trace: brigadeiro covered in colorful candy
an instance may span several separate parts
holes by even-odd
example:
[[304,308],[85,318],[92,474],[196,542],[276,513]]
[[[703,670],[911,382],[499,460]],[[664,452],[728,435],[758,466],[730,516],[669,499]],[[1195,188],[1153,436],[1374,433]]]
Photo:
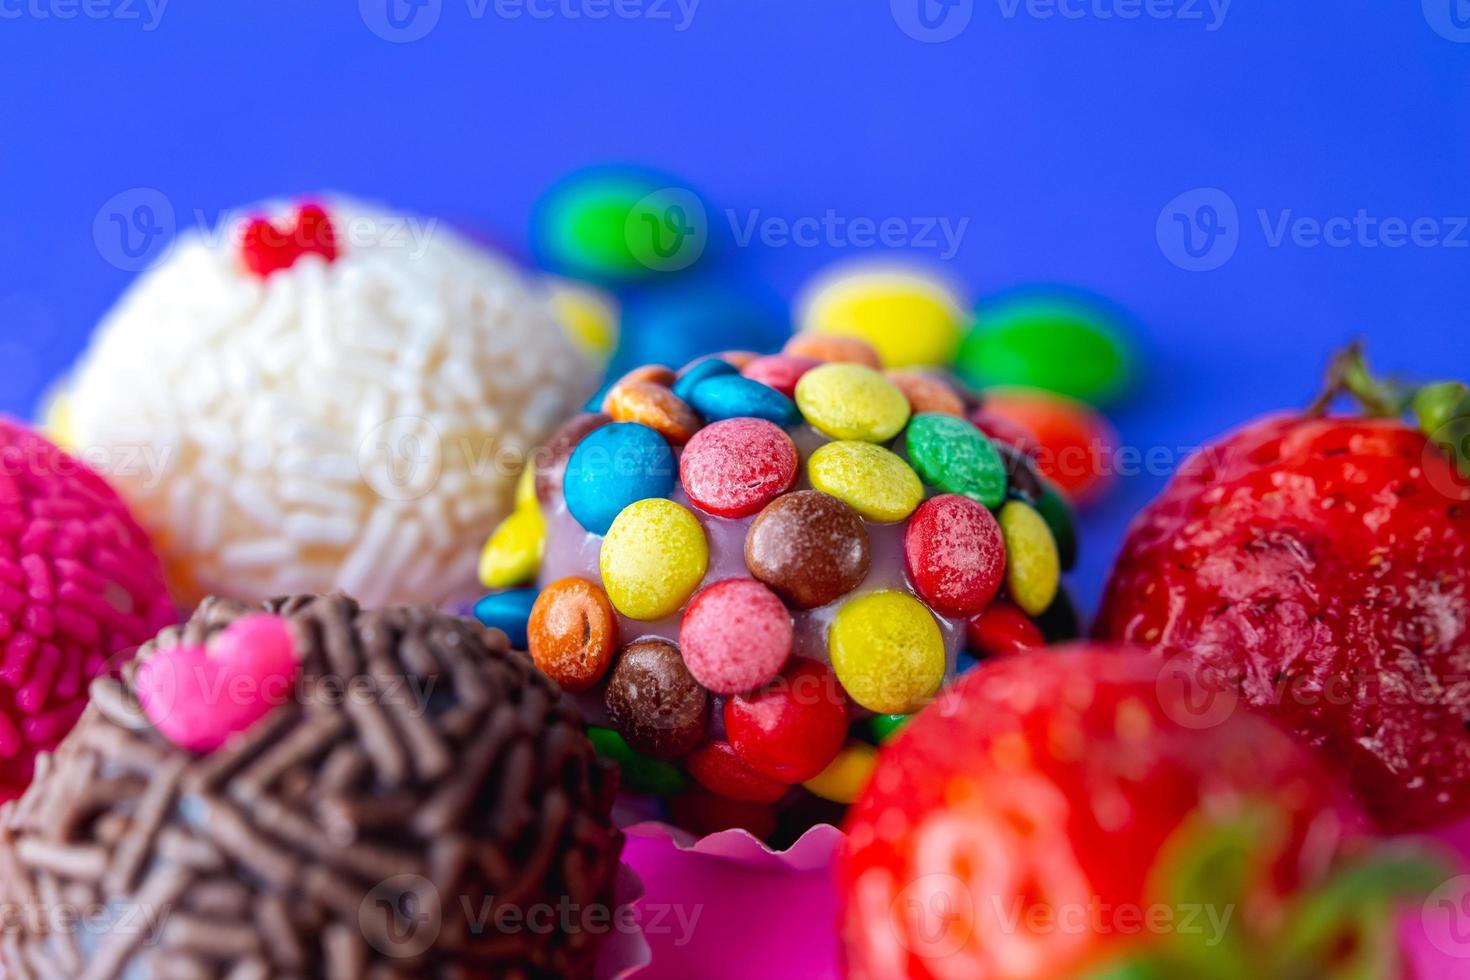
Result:
[[103,323],[65,394],[70,438],[89,448],[145,449],[167,466],[162,476],[119,474],[118,487],[158,542],[178,598],[191,604],[207,593],[257,601],[271,595],[344,589],[371,604],[468,601],[476,596],[474,561],[461,542],[488,534],[510,510],[515,471],[505,460],[519,460],[595,389],[597,368],[561,326],[551,290],[437,222],[335,200],[266,209],[209,233],[186,236],[134,285]]
[[84,711],[88,683],[105,670],[111,658],[124,655],[175,619],[161,564],[150,543],[121,500],[100,476],[32,431],[11,420],[0,418],[0,801],[20,794],[30,781],[38,753],[53,748]]
[[964,661],[1016,653],[1049,640],[1039,621],[1064,621],[1060,576],[1073,557],[1075,538],[1067,505],[1019,452],[994,441],[964,415],[967,398],[942,377],[908,372],[884,375],[872,348],[852,337],[801,335],[777,355],[722,354],[680,369],[641,367],[614,384],[599,409],[569,421],[523,477],[516,513],[491,537],[482,556],[483,581],[492,591],[475,610],[482,621],[524,641],[537,665],[578,698],[600,751],[622,764],[626,789],[666,799],[665,816],[698,833],[739,826],[772,843],[787,842],[815,823],[834,820],[862,788],[880,742],[933,697]]
[[[185,627],[168,629],[142,649],[133,668],[94,683],[91,707],[24,796],[0,810],[0,902],[18,911],[0,948],[0,973],[17,977],[303,977],[462,978],[591,976],[601,937],[610,932],[622,836],[610,819],[617,774],[594,753],[575,709],[526,657],[479,624],[421,608],[366,609],[335,595],[274,600],[261,608],[209,598]],[[557,928],[530,928],[541,908],[585,918]],[[43,913],[62,904],[78,912],[74,921]]]

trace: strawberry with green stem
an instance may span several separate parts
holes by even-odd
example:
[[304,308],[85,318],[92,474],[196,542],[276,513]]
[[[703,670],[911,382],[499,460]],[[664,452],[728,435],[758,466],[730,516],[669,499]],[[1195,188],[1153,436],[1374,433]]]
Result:
[[838,870],[846,961],[850,977],[1021,980],[1064,977],[1128,980],[1339,977],[1351,980],[1389,980],[1401,974],[1392,908],[1406,898],[1425,895],[1446,878],[1437,860],[1403,844],[1375,845],[1361,834],[1365,822],[1312,752],[1254,712],[1201,710],[1194,674],[1165,671],[1155,658],[1110,648],[1077,647],[998,660],[971,673],[919,715],[886,747],[867,790],[849,814]]
[[[1268,417],[1249,424],[1187,460],[1161,495],[1137,516],[1111,575],[1095,628],[1098,638],[1142,644],[1163,654],[1188,653],[1219,689],[1265,712],[1321,750],[1382,827],[1391,830],[1434,828],[1470,815],[1470,391],[1458,381],[1415,387],[1375,379],[1356,345],[1334,359],[1325,393],[1306,411]],[[1351,396],[1359,410],[1349,415],[1327,414],[1340,396]]]

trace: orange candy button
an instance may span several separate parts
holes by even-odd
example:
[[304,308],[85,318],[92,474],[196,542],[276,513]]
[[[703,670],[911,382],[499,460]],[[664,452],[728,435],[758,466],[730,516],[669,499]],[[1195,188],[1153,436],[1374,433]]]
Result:
[[885,377],[903,392],[910,403],[912,414],[931,413],[944,414],[964,417],[966,404],[952,386],[939,378],[918,370],[906,369],[885,372]]
[[555,581],[540,593],[532,609],[528,625],[529,651],[537,667],[567,691],[574,692],[590,688],[602,679],[611,664],[617,644],[618,624],[612,605],[600,587],[586,580],[573,577]]
[[881,368],[880,359],[875,349],[865,341],[856,338],[808,333],[801,333],[792,337],[783,348],[783,354],[810,357],[827,363],[857,363],[877,370]]
[[660,433],[671,443],[677,445],[687,442],[700,428],[701,422],[694,410],[668,388],[650,381],[622,381],[613,387],[604,401],[603,410],[616,421],[641,423]]

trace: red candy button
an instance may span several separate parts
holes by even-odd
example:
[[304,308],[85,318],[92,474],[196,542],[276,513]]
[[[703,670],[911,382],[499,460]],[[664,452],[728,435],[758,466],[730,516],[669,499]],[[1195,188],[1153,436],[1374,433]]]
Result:
[[680,476],[683,487],[695,506],[708,513],[723,517],[741,517],[754,513],[794,485],[799,465],[799,457],[793,441],[781,428],[764,419],[735,418],[713,423],[698,431],[685,447],[680,460]]
[[784,796],[789,788],[787,784],[771,779],[757,772],[744,762],[729,742],[717,741],[706,745],[685,760],[685,766],[692,777],[703,787],[716,794],[733,799],[758,803],[774,803]]
[[970,619],[967,625],[967,643],[970,650],[976,657],[999,657],[1012,655],[1045,645],[1044,636],[1034,622],[1019,608],[1003,600],[998,600]]
[[752,691],[776,677],[791,654],[794,626],[785,605],[768,587],[752,579],[728,579],[709,586],[697,594],[685,612],[680,629],[679,646],[688,670],[704,688],[721,695]]
[[770,805],[737,800],[711,793],[701,788],[696,788],[669,799],[670,816],[677,825],[701,836],[734,829],[743,830],[762,841],[769,838],[777,828],[777,814]]
[[777,354],[760,357],[750,362],[741,373],[747,378],[758,381],[775,389],[789,398],[794,398],[796,384],[805,373],[823,363],[815,358],[802,356],[783,354]]
[[813,778],[829,765],[844,745],[848,726],[847,704],[838,680],[829,667],[817,661],[801,658],[793,660],[775,683],[751,695],[731,698],[723,709],[727,737],[741,758],[754,770],[777,781],[793,783]]
[[980,611],[995,596],[1004,575],[1006,560],[1005,545],[999,526],[989,510],[967,497],[950,494],[935,497],[923,503],[909,520],[904,537],[905,560],[909,576],[917,593],[936,610],[945,615],[968,615]]
[[321,255],[329,263],[337,258],[338,252],[335,230],[327,214],[320,206],[310,204],[299,207],[294,229],[282,230],[263,217],[254,219],[245,227],[241,244],[241,257],[246,268],[262,280],[275,272],[289,268],[300,258],[307,254]]

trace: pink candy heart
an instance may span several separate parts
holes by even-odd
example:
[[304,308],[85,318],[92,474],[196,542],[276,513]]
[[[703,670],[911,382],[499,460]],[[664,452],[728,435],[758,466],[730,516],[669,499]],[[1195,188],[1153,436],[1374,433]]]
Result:
[[278,616],[259,614],[242,618],[216,636],[209,646],[182,646],[159,651],[139,666],[135,680],[136,694],[145,714],[165,737],[182,748],[201,753],[213,752],[235,734],[246,731],[268,713],[290,700],[299,667],[287,622]]

